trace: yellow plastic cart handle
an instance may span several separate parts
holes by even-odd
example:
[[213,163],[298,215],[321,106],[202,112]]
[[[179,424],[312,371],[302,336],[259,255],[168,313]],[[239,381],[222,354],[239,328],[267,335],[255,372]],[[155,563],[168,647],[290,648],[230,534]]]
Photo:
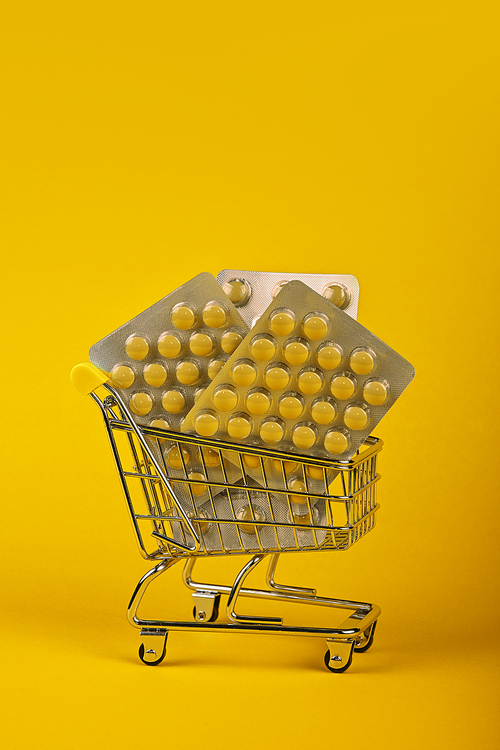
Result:
[[70,378],[72,383],[78,391],[85,395],[89,394],[105,383],[110,383],[110,374],[100,369],[92,363],[87,362],[76,365],[71,371]]

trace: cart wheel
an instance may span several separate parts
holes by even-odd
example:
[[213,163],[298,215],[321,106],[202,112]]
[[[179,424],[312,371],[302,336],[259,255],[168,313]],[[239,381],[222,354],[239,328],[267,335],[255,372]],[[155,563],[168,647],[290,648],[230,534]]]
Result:
[[[375,630],[377,625],[377,621],[375,621],[370,628],[370,633],[369,633],[367,642],[363,646],[355,647],[354,650],[357,653],[363,653],[370,649],[373,643]],[[366,636],[366,630],[365,633]]]
[[[217,594],[214,598],[212,613],[210,617],[204,622],[213,622],[217,621],[219,612],[220,598],[220,594]],[[198,621],[196,610],[196,605],[193,609],[193,618]]]
[[[146,648],[145,644],[141,643],[139,650],[139,657],[144,664],[151,666],[155,666],[160,664],[163,660],[166,654],[166,644],[167,638],[165,633],[165,637],[163,641],[163,650],[158,658],[158,652],[155,653],[154,649],[150,648]],[[154,641],[159,640],[157,635]],[[149,642],[147,645],[150,646]],[[155,656],[157,657],[155,660]]]
[[325,665],[329,671],[336,673],[341,673],[346,671],[350,666],[352,662],[352,649],[351,649],[347,663],[342,665],[337,668],[332,667],[330,664],[330,650],[326,651],[324,659]]

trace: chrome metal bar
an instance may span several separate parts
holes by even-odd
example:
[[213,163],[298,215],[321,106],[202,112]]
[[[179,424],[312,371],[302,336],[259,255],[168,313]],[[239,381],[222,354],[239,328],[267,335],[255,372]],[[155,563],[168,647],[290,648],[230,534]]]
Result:
[[[271,591],[259,589],[241,588],[238,595],[253,598],[271,599],[275,601],[292,602],[345,609],[360,610],[365,610],[368,614],[376,606],[369,603],[315,596],[296,594],[291,592],[277,591]],[[232,586],[221,584],[215,584],[196,582],[191,578],[191,573],[194,567],[196,561],[196,557],[190,557],[186,560],[186,564],[183,573],[183,581],[188,588],[195,590],[199,589],[216,592],[223,594],[229,594],[232,590]]]
[[127,618],[130,624],[136,627],[158,627],[155,625],[144,625],[142,621],[137,618],[137,611],[145,592],[148,587],[156,578],[174,565],[178,560],[178,558],[171,558],[163,560],[141,578],[135,589],[128,606],[127,613]]
[[230,591],[227,603],[226,612],[229,619],[233,622],[243,624],[273,624],[279,626],[283,623],[281,618],[240,615],[236,614],[234,610],[238,596],[241,590],[243,582],[249,573],[265,558],[266,554],[257,554],[240,570]]
[[274,580],[274,576],[279,558],[279,553],[275,553],[270,556],[270,560],[266,575],[266,584],[272,589],[278,591],[285,591],[304,595],[315,596],[316,594],[316,590],[311,588],[297,587],[290,586],[276,583]]

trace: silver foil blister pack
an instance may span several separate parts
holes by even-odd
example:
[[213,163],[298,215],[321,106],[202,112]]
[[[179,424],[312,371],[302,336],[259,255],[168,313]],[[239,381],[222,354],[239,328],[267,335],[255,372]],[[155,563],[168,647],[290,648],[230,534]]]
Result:
[[414,366],[351,317],[298,280],[286,284],[186,417],[181,429],[190,433],[307,456],[347,460],[353,455],[413,378]]
[[[137,424],[161,429],[179,431],[182,421],[195,402],[248,332],[248,327],[211,274],[201,273],[132,319],[91,347],[89,355],[92,362],[111,376],[111,380]],[[186,446],[181,450],[173,440],[147,439],[158,458],[166,463],[166,473],[172,477],[184,477],[188,474],[203,475],[206,479],[221,482],[223,475],[219,460],[205,471],[196,446]],[[229,481],[234,481],[240,474],[230,463],[227,468]],[[190,495],[177,483],[178,495],[189,503]]]
[[[309,510],[298,512],[283,498],[268,492],[258,490],[258,484],[253,489],[251,483],[249,489],[222,490],[197,508],[197,518],[204,520],[195,522],[197,531],[201,537],[203,547],[208,551],[215,552],[226,550],[246,552],[254,552],[263,549],[300,549],[319,546],[325,541],[327,530],[307,528],[310,524],[322,526],[326,526],[326,501],[322,500]],[[181,522],[171,522],[173,538],[185,543],[192,543],[192,538],[185,524]],[[216,519],[236,520],[241,523],[216,523]],[[292,529],[290,524],[305,524],[304,529]]]
[[359,283],[355,276],[347,274],[273,273],[226,269],[219,272],[217,280],[227,295],[238,309],[246,323],[251,327],[256,323],[258,319],[281,290],[289,281],[296,280],[301,281],[336,306],[343,310],[353,318],[357,317],[359,293]]

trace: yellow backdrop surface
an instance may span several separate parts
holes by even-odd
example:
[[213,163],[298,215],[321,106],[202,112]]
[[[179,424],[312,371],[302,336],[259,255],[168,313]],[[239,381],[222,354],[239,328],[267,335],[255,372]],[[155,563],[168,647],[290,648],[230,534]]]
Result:
[[[0,704],[5,747],[258,747],[309,747],[361,743],[376,748],[498,748],[498,492],[499,84],[497,3],[285,3],[19,4],[3,19],[2,194],[2,513],[3,693]],[[125,622],[125,608],[136,581],[147,569],[136,548],[100,416],[92,403],[72,389],[68,373],[93,343],[202,270],[216,273],[226,267],[273,271],[352,273],[360,282],[359,321],[414,364],[417,377],[376,431],[386,444],[380,460],[379,511],[377,529],[346,553],[289,555],[282,563],[281,580],[317,588],[320,594],[377,602],[383,609],[374,646],[340,676],[324,669],[322,639],[172,633],[164,664],[152,670],[138,661],[139,634]],[[190,617],[191,600],[174,570],[145,606],[150,615]],[[202,562],[201,570],[219,580],[236,570],[238,559]],[[286,622],[315,622],[316,614],[283,607]]]

